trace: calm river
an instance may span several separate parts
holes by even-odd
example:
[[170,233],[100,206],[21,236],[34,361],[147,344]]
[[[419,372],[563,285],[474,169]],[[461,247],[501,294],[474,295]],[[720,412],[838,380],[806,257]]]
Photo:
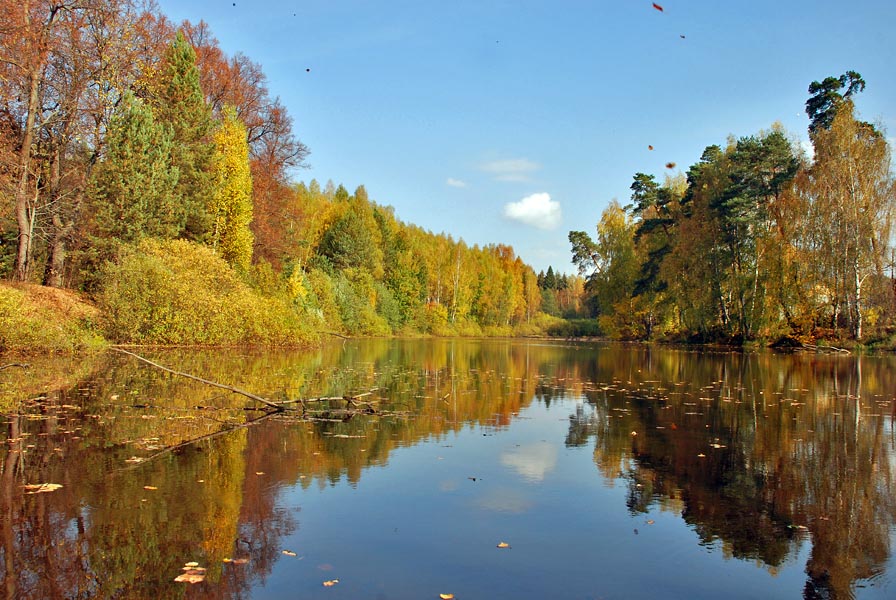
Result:
[[630,345],[495,340],[341,341],[314,352],[139,350],[142,355],[167,367],[240,388],[271,400],[355,396],[359,411],[371,406],[377,414],[345,414],[346,401],[314,402],[301,411],[267,417],[246,397],[167,373],[118,352],[88,360],[54,359],[0,370],[0,403],[5,403],[0,451],[0,597],[11,599],[325,598],[330,599],[463,599],[815,598],[896,598],[896,358],[832,355],[713,352]]

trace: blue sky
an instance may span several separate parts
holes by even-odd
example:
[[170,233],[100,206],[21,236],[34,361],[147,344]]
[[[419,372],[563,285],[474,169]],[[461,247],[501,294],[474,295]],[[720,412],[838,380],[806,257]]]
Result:
[[296,171],[295,180],[343,183],[350,192],[363,183],[374,202],[394,206],[399,219],[476,244],[507,243],[537,271],[548,268],[571,273],[568,230],[593,231],[603,210],[613,198],[627,204],[632,176],[639,171],[655,174],[659,180],[698,161],[705,146],[760,132],[779,120],[795,140],[807,140],[804,106],[809,82],[856,69],[869,85],[856,101],[863,119],[882,124],[891,140],[896,133],[896,3],[877,1],[749,1],[660,0],[662,13],[643,0],[543,1],[235,0],[160,0],[161,10],[175,22],[206,20],[228,56],[240,52],[263,66],[272,96],[279,96],[294,119],[297,136],[311,149],[307,169]]

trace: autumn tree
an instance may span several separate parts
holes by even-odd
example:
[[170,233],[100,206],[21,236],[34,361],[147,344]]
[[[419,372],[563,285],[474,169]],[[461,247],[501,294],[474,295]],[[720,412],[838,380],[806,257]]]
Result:
[[213,158],[213,193],[207,210],[212,219],[211,244],[227,262],[243,270],[247,270],[252,260],[253,236],[249,226],[253,216],[252,195],[252,183],[245,129],[233,109],[224,109],[223,119],[214,133],[215,152]]
[[874,281],[883,282],[896,200],[890,149],[883,135],[872,126],[856,119],[852,101],[845,100],[839,104],[829,127],[814,131],[815,160],[809,172],[804,191],[810,198],[809,230],[812,235],[807,241],[815,255],[815,263],[820,273],[820,288],[830,300],[832,324],[843,324],[854,338],[861,340],[865,333],[865,320],[875,315],[875,310],[868,302],[867,286]]

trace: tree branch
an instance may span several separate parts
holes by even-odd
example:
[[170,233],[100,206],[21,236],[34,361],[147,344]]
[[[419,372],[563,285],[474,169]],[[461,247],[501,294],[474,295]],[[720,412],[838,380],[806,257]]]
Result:
[[131,356],[154,367],[169,373],[194,380],[212,386],[227,390],[241,395],[271,407],[277,412],[282,412],[287,409],[281,404],[269,400],[238,388],[198,377],[190,374],[173,370],[142,357],[132,352],[112,346],[112,350]]

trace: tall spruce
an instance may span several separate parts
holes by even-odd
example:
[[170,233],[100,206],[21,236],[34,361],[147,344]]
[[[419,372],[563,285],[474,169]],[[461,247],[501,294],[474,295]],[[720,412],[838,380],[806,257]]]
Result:
[[172,164],[180,173],[176,191],[180,200],[178,236],[201,241],[207,237],[213,223],[207,212],[213,190],[211,164],[214,147],[210,138],[213,123],[211,109],[205,101],[200,84],[195,52],[180,30],[165,52],[160,67],[149,88],[150,100],[156,120],[169,125],[173,133]]

